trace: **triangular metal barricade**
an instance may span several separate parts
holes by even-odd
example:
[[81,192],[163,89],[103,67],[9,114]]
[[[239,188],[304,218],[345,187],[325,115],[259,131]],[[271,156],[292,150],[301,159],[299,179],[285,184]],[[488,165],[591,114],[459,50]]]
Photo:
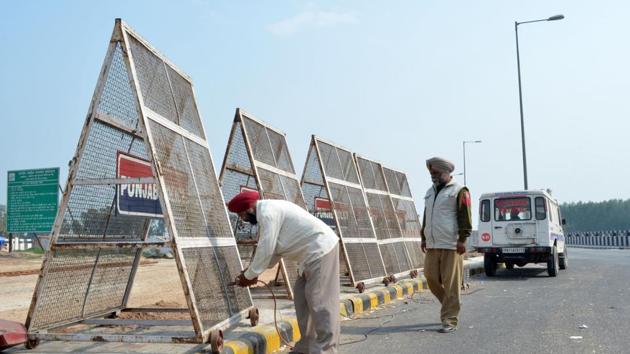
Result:
[[302,179],[302,188],[309,211],[335,229],[340,238],[343,253],[351,282],[361,291],[366,284],[387,280],[386,271],[370,215],[367,208],[366,200],[352,153],[346,149],[313,135],[306,161]]
[[402,172],[383,166],[383,170],[388,188],[398,219],[402,235],[405,241],[407,251],[409,255],[412,268],[416,270],[423,268],[424,262],[424,256],[421,250],[421,223],[409,185],[406,174]]
[[[225,197],[227,201],[243,190],[257,190],[263,199],[280,199],[292,202],[306,209],[306,206],[298,178],[296,174],[286,141],[286,134],[272,127],[268,124],[241,109],[237,108],[223,163],[219,180]],[[254,255],[257,236],[257,228],[241,221],[236,214],[230,214],[230,218],[245,268]],[[282,274],[288,298],[293,298],[293,286],[297,277],[297,263],[282,258],[279,263],[276,279]]]
[[[117,19],[75,155],[71,162],[67,184],[55,222],[49,250],[44,259],[26,322],[31,348],[39,339],[141,342],[206,343],[222,329],[233,325],[254,309],[249,290],[228,285],[243,269],[216,176],[190,78],[176,67],[121,20]],[[158,246],[171,246],[187,307],[168,310],[190,313],[190,319],[182,331],[156,334],[99,332],[95,330],[85,334],[54,330],[59,327],[92,321],[116,321],[101,317],[130,310],[127,305],[143,249]],[[157,243],[149,238],[149,230],[157,218],[163,218],[169,239]]]
[[415,272],[412,272],[412,266],[394,205],[389,192],[383,169],[382,164],[354,153],[359,172],[360,177],[367,199],[368,208],[373,222],[378,242],[387,272],[392,276],[392,280],[407,274],[415,277]]

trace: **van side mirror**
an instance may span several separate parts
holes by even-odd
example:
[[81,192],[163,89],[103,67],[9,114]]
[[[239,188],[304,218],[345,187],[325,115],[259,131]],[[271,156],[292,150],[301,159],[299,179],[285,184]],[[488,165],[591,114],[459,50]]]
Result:
[[562,225],[566,225],[566,219],[563,218],[562,221]]

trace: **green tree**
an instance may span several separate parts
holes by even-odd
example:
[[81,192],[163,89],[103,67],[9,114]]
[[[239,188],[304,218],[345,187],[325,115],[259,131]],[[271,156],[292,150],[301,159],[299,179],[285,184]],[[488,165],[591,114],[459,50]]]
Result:
[[579,231],[625,230],[630,228],[630,200],[614,199],[600,202],[588,202],[566,203],[561,205],[563,216],[567,221],[566,229],[570,232]]

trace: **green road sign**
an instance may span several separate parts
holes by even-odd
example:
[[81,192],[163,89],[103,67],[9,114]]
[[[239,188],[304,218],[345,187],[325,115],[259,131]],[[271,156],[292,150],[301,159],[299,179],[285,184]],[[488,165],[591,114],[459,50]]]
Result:
[[56,216],[58,205],[59,168],[47,168],[45,169],[39,169],[12,171],[8,171],[7,204],[7,231],[15,233],[27,232],[42,233],[51,233]]

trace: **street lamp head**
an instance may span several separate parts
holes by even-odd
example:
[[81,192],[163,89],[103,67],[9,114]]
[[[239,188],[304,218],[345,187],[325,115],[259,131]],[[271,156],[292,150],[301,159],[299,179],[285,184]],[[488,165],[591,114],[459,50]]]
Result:
[[482,143],[482,141],[481,140],[478,140],[474,141],[474,143]]
[[556,15],[555,15],[548,18],[547,21],[553,21],[560,20],[564,19],[564,15],[560,14]]

